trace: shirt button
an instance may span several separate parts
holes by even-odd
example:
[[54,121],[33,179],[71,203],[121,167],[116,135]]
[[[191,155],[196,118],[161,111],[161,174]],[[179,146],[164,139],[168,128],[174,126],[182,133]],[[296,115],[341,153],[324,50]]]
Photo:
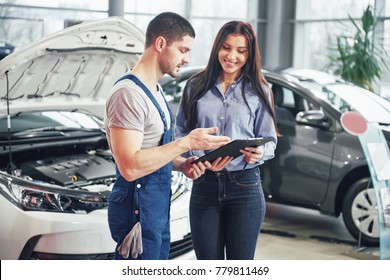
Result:
[[141,188],[141,184],[137,184],[136,186],[138,189]]
[[139,214],[139,210],[135,210],[134,212],[137,216]]

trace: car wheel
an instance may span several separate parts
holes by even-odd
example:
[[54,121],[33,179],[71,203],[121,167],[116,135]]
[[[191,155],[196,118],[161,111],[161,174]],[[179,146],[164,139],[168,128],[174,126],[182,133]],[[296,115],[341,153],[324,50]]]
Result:
[[342,210],[344,223],[351,234],[353,236],[363,244],[367,246],[379,246],[379,226],[377,202],[375,192],[371,184],[367,187],[370,178],[365,178],[354,183],[348,190],[343,201]]

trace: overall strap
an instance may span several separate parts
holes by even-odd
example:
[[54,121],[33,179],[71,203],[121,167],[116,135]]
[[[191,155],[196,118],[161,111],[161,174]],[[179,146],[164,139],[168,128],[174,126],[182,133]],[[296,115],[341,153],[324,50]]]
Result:
[[[132,74],[126,74],[117,80],[116,83],[117,83],[122,80],[126,79],[130,79],[131,80],[143,90],[158,110],[162,120],[164,124],[164,131],[167,131],[168,129],[167,121],[164,113],[159,104],[153,95],[150,91],[137,77]],[[171,129],[173,126],[173,120],[172,113],[168,104],[163,94],[160,89],[160,92],[166,104],[168,111],[170,115],[171,123]]]

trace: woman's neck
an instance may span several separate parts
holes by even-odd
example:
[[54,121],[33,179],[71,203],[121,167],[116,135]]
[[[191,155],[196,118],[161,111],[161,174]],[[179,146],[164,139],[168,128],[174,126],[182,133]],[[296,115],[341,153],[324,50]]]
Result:
[[235,73],[233,74],[229,74],[223,73],[222,75],[221,73],[220,80],[221,88],[223,92],[223,93],[227,93],[226,92],[231,85],[232,84],[237,80],[239,76]]
[[226,73],[222,73],[220,76],[220,80],[221,84],[226,84],[230,85],[235,82],[238,78],[239,77],[239,73],[234,73],[230,74]]

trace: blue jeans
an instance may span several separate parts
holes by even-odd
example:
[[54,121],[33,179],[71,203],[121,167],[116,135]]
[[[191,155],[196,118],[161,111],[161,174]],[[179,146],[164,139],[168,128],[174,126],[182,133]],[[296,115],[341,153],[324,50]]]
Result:
[[243,171],[236,171],[230,172],[224,171],[215,173],[208,171],[201,177],[195,181],[193,185],[190,203],[190,221],[193,243],[197,259],[206,260],[221,260],[225,259],[225,249],[226,251],[226,259],[235,260],[250,260],[254,258],[257,240],[265,214],[265,201],[261,183],[260,172],[258,167]]

